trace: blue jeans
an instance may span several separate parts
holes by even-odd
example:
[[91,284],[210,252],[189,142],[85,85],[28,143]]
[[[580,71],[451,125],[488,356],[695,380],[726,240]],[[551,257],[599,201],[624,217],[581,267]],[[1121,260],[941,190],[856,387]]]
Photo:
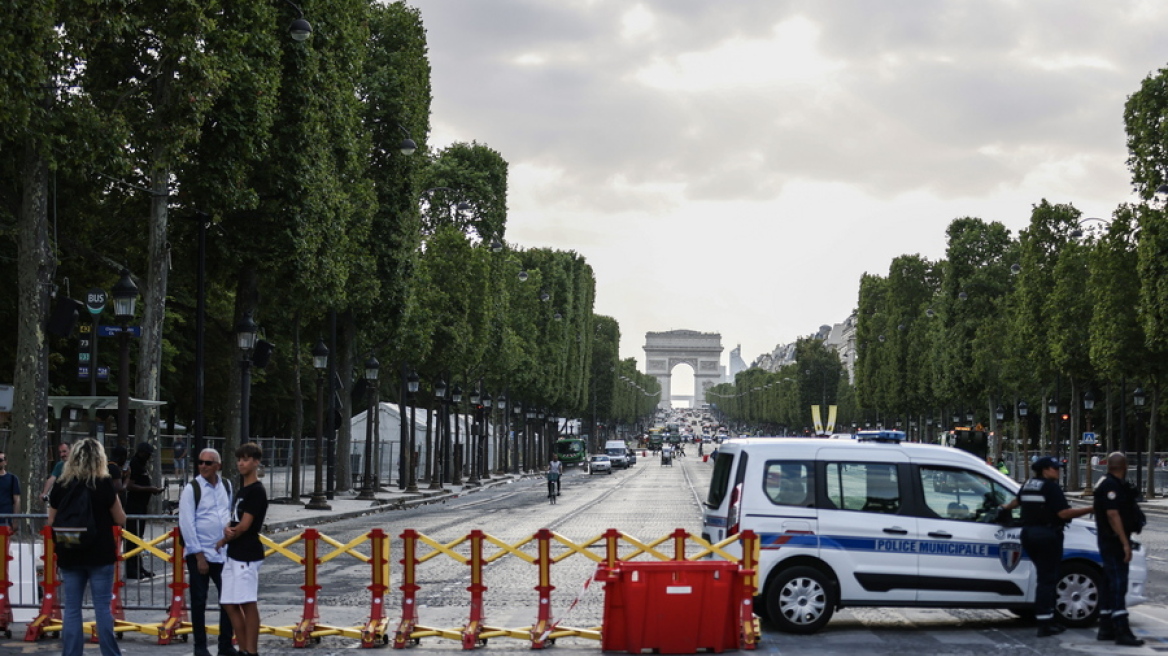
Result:
[[[206,607],[210,583],[214,583],[218,592],[222,594],[222,584],[221,577],[224,564],[208,562],[208,574],[199,574],[196,555],[188,555],[186,559],[189,584],[192,633],[195,647],[207,647],[206,622]],[[233,628],[225,609],[220,604],[218,645],[220,653],[229,653],[233,647]]]
[[63,579],[65,600],[63,613],[62,646],[62,656],[82,656],[86,637],[82,620],[82,604],[87,583],[95,607],[96,623],[101,654],[105,656],[121,656],[121,651],[115,636],[113,616],[110,609],[115,564],[98,566],[61,567],[60,571]]

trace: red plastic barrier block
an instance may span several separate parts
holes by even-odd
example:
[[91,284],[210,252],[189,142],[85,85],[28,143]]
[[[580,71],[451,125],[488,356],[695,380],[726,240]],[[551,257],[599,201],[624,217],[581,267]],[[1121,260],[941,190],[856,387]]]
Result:
[[621,562],[606,583],[602,643],[602,650],[638,653],[650,649],[663,654],[691,654],[701,650],[717,652],[740,648],[736,614],[743,591],[743,578],[736,563],[721,561],[669,561],[665,562]]

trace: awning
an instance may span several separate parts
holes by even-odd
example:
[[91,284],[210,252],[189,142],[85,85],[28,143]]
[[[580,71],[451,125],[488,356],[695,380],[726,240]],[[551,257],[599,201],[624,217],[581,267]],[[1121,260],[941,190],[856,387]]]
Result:
[[[118,409],[118,397],[114,396],[48,396],[49,404],[53,411],[54,418],[60,420],[63,410],[70,408],[78,408],[87,411],[91,418],[96,410],[109,409]],[[131,398],[129,400],[129,409],[134,410],[146,409],[163,406],[166,402]]]

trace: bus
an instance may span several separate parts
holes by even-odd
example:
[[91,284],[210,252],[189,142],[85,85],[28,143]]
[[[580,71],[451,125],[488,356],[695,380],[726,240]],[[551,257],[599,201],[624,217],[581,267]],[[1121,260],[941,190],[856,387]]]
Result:
[[959,426],[941,434],[941,443],[946,446],[954,447],[968,452],[985,461],[989,455],[989,442],[987,432],[968,427]]
[[586,451],[585,440],[577,437],[562,437],[555,442],[554,447],[554,452],[564,467],[579,466],[583,466],[586,460]]

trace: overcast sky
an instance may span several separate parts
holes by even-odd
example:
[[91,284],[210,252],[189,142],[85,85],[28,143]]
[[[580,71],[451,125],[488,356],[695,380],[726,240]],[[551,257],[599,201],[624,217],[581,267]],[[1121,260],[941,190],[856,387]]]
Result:
[[[408,0],[423,13],[433,71],[433,147],[474,140],[498,150],[510,164],[508,241],[524,247],[549,247],[581,253],[596,271],[596,311],[620,321],[622,357],[636,357],[643,369],[645,332],[684,329],[721,333],[726,354],[740,343],[745,361],[846,318],[855,307],[861,273],[886,274],[891,259],[907,252],[942,258],[945,228],[953,218],[972,216],[1003,223],[1016,234],[1040,199],[1072,203],[1088,216],[1108,216],[1117,204],[1132,200],[1122,116],[1124,102],[1145,77],[1168,65],[1168,1],[893,1],[661,0],[643,3],[615,0]],[[675,370],[675,390],[693,372]]]

